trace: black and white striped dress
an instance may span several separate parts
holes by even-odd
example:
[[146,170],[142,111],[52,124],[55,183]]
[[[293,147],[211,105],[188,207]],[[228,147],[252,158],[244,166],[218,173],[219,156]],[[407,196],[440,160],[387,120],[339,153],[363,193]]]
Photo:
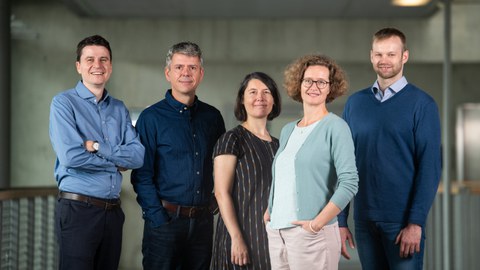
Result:
[[268,199],[272,178],[272,164],[274,156],[279,147],[279,143],[277,139],[272,137],[272,142],[265,141],[257,137],[242,126],[240,125],[225,133],[220,137],[214,149],[213,153],[214,157],[224,154],[234,154],[237,158],[237,163],[233,185],[232,196],[240,228],[241,228],[244,240],[248,248],[251,263],[245,267],[231,264],[231,240],[221,216],[218,220],[211,265],[211,270],[240,269],[253,269],[258,270],[262,269],[267,270],[271,268],[268,250],[268,241],[263,220],[263,215],[268,206]]

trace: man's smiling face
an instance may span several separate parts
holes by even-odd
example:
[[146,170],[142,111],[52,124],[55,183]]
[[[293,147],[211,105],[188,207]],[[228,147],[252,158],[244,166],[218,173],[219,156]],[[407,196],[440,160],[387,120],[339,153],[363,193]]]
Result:
[[103,46],[91,45],[84,47],[79,61],[76,62],[76,67],[79,74],[81,75],[83,83],[87,88],[93,87],[94,88],[103,88],[109,79],[112,72],[112,65],[108,49]]

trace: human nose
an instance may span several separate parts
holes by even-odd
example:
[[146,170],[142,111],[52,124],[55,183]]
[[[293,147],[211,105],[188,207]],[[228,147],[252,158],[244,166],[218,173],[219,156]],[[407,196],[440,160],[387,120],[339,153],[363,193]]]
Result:
[[94,59],[93,62],[93,66],[96,67],[100,67],[102,62],[101,61],[100,59]]
[[387,62],[389,60],[389,56],[387,55],[381,55],[379,58],[379,62],[382,63]]
[[256,95],[256,100],[264,100],[266,96],[267,95],[263,92],[258,92]]
[[322,89],[319,84],[320,81],[312,81],[312,84],[309,89],[313,89],[314,87],[319,90],[320,90]]
[[190,76],[191,74],[191,72],[189,68],[184,68],[186,67],[182,68],[180,74],[183,76]]

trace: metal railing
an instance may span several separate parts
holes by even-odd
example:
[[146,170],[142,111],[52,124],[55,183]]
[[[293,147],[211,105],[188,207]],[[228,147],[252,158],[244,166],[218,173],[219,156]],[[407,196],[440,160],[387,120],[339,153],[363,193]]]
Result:
[[464,270],[477,269],[480,264],[480,258],[477,245],[480,240],[480,231],[478,227],[480,223],[480,187],[480,181],[476,180],[474,181],[452,181],[450,193],[452,205],[451,206],[451,226],[450,226],[452,238],[450,242],[451,246],[450,248],[451,252],[449,261],[451,265],[448,266],[444,265],[443,243],[442,239],[444,238],[443,229],[445,225],[443,221],[443,216],[444,212],[442,203],[445,198],[445,192],[441,184],[433,206],[430,212],[427,228],[426,254],[425,269],[432,270],[444,270],[448,269],[459,270]]
[[[54,230],[54,216],[56,197],[58,192],[57,187],[48,188],[17,189],[0,191],[0,270],[44,270],[57,269],[58,261],[58,250]],[[452,259],[453,269],[476,269],[480,263],[480,256],[477,255],[478,251],[477,244],[480,240],[480,231],[478,227],[480,223],[480,187],[480,181],[465,181],[461,183],[453,181],[451,190],[453,219],[452,224]],[[427,224],[427,235],[425,261],[424,269],[433,270],[440,270],[448,268],[443,265],[442,240],[443,236],[442,207],[442,201],[444,197],[444,191],[441,184],[440,188],[429,216]],[[342,269],[359,269],[357,260],[357,266],[344,264]]]
[[42,270],[57,269],[58,262],[57,253],[57,244],[55,239],[54,224],[54,215],[56,196],[58,192],[57,187],[51,188],[40,188],[20,189],[0,190],[0,269],[5,270],[21,270],[25,269],[32,270]]

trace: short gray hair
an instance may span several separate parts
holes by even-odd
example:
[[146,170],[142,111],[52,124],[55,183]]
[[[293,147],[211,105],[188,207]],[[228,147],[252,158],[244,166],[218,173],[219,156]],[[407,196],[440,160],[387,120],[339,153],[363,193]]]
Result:
[[173,55],[177,53],[193,57],[198,57],[200,60],[202,68],[203,66],[203,62],[202,53],[200,47],[196,44],[192,42],[181,42],[174,45],[170,48],[167,54],[166,59],[166,68],[169,68],[172,60]]

